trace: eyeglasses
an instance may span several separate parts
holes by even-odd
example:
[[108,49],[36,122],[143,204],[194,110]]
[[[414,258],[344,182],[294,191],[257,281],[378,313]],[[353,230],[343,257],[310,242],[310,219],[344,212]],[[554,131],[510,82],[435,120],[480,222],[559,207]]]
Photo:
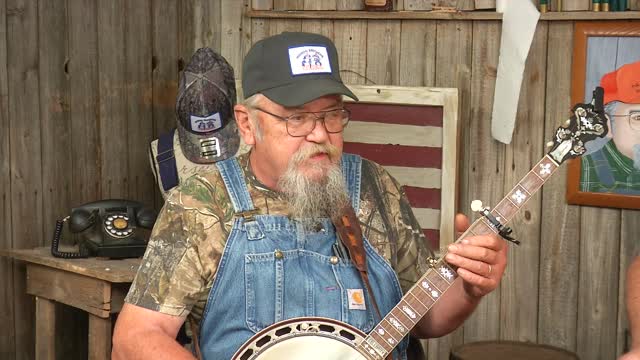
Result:
[[328,133],[341,133],[348,122],[350,117],[350,111],[343,108],[317,112],[299,112],[285,117],[277,115],[257,107],[253,108],[274,117],[280,120],[285,121],[287,132],[291,137],[304,137],[311,133],[315,128],[317,120],[321,120],[324,124],[325,128]]
[[629,125],[631,129],[636,131],[640,131],[640,111],[633,111],[628,114],[624,115],[611,115],[614,117],[627,117],[629,122]]

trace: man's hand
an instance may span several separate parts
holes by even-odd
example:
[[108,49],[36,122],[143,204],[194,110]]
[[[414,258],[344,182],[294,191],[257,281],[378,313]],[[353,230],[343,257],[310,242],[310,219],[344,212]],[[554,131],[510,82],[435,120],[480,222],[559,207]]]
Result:
[[[473,236],[464,239],[459,242],[448,247],[449,252],[445,258],[447,262],[458,267],[457,273],[463,281],[463,285],[466,293],[473,298],[479,298],[496,289],[503,275],[507,261],[507,246],[504,240],[499,238],[496,234],[489,235]],[[455,223],[456,230],[459,234],[463,232],[470,226],[468,218],[462,214],[456,214]]]

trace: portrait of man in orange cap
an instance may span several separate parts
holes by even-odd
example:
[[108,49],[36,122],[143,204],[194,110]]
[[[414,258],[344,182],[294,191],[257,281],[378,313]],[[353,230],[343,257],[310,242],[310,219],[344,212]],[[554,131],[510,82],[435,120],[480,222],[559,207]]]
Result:
[[622,65],[615,70],[604,75],[600,81],[600,85],[604,90],[605,111],[609,124],[611,139],[600,148],[581,158],[580,191],[586,192],[613,193],[631,195],[640,195],[640,60]]

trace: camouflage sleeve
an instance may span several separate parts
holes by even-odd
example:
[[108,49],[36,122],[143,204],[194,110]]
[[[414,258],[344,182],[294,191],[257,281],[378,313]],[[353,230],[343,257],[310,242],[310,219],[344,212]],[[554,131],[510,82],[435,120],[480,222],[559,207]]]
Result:
[[405,292],[414,285],[427,270],[426,260],[431,252],[428,247],[427,242],[403,190],[397,181],[381,166],[370,161],[364,160],[362,166],[362,184],[361,203],[366,215],[363,222],[363,231],[365,235],[382,256],[388,259],[398,276],[402,288]]
[[210,177],[197,175],[184,181],[179,187],[170,193],[159,215],[137,274],[125,300],[128,303],[175,316],[186,316],[197,303],[208,295],[228,234],[228,228],[225,222],[231,219],[232,211],[225,188],[218,176]]

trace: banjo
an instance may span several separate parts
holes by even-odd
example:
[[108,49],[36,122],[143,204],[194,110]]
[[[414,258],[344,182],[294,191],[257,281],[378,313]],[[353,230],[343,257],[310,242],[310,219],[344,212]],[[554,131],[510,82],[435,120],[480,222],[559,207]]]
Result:
[[[429,260],[429,269],[403,297],[399,303],[367,334],[348,324],[332,319],[316,317],[294,318],[276,323],[257,333],[238,349],[231,360],[278,360],[292,358],[316,359],[375,360],[384,360],[457,279],[455,267],[446,263],[443,258]],[[519,244],[516,240],[510,237],[511,229],[505,226],[528,200],[531,196],[535,194],[565,160],[581,156],[586,150],[584,144],[589,141],[606,135],[608,131],[603,108],[603,90],[599,86],[593,93],[592,103],[574,105],[572,114],[563,127],[557,129],[553,140],[547,144],[551,149],[491,211],[478,200],[471,202],[472,211],[482,214],[458,239],[469,236],[496,233],[506,240]]]

